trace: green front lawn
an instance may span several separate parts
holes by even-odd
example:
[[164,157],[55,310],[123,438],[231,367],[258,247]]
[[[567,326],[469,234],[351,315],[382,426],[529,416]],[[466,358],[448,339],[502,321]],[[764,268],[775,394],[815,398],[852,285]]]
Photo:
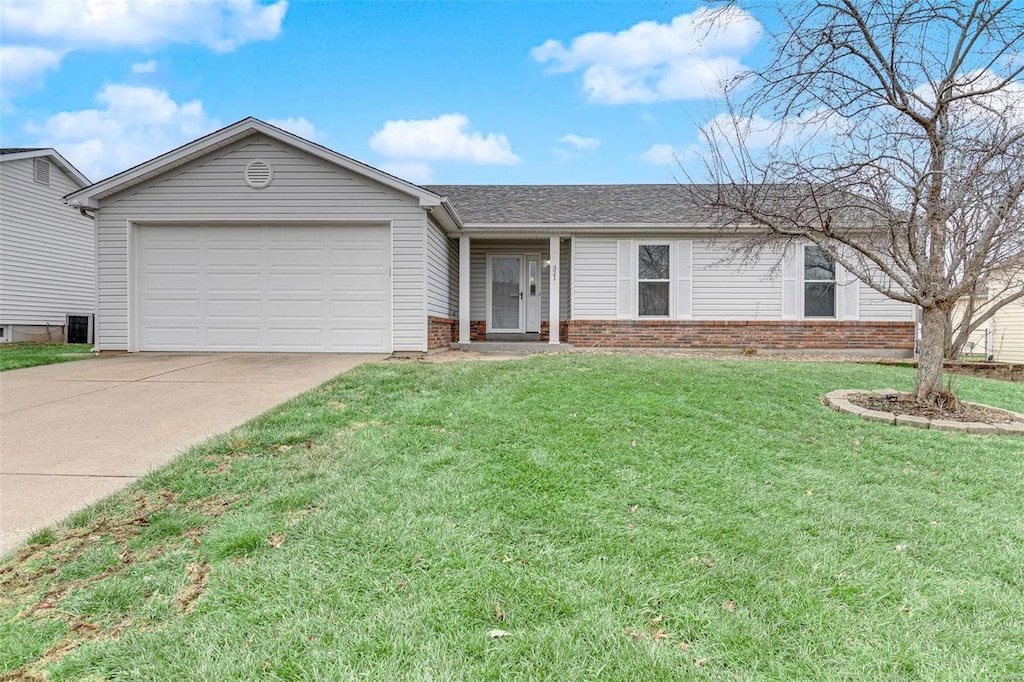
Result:
[[[824,409],[817,397],[834,388],[909,388],[914,370],[861,365],[574,355],[491,363],[390,362],[362,367],[186,454],[128,491],[38,536],[0,569],[0,666],[55,679],[609,679],[1005,679],[1024,676],[1024,439],[921,431],[865,422]],[[1020,385],[957,377],[955,382],[965,398],[1024,411]]]
[[3,371],[76,360],[91,358],[92,344],[36,343],[7,343],[0,345],[0,371]]

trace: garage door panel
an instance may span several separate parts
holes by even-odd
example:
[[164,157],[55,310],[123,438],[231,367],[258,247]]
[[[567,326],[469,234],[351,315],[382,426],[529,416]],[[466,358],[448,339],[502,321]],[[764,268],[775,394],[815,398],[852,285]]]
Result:
[[293,272],[286,273],[274,273],[267,276],[268,285],[270,290],[294,293],[315,293],[319,295],[326,294],[325,280],[322,272],[299,273]]
[[183,266],[194,268],[199,267],[200,250],[196,248],[168,247],[145,251],[144,263],[150,267],[164,267],[179,268]]
[[391,349],[389,230],[385,227],[298,226],[250,226],[140,227],[137,307],[139,350],[235,350],[292,352],[331,351],[385,352]]
[[209,292],[237,292],[241,293],[259,291],[262,277],[258,272],[235,272],[207,271],[204,278],[205,290]]
[[372,328],[354,329],[346,328],[331,330],[330,343],[335,347],[348,349],[352,352],[372,352],[372,349],[389,343],[379,329]]
[[146,347],[156,350],[171,350],[184,349],[191,350],[200,348],[200,330],[198,326],[189,327],[184,325],[176,325],[172,327],[163,327],[155,325],[146,326],[144,337]]
[[358,274],[334,274],[330,276],[329,283],[330,289],[335,292],[343,291],[346,292],[357,292],[361,291],[370,292],[377,292],[386,287],[388,283],[388,279],[384,274],[376,273],[360,273]]
[[207,250],[207,265],[211,268],[244,268],[258,270],[261,266],[261,250],[253,248],[230,248],[212,247]]
[[333,322],[347,319],[360,320],[364,321],[369,320],[379,321],[384,319],[385,314],[374,300],[362,300],[336,300],[330,302],[329,314]]

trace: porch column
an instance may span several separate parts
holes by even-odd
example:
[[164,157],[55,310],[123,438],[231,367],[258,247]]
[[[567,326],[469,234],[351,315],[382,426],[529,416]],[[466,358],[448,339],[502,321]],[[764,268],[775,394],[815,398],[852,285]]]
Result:
[[459,240],[459,343],[471,343],[470,309],[470,236],[462,235]]
[[550,236],[549,271],[549,344],[559,344],[559,333],[560,305],[559,294],[560,236]]

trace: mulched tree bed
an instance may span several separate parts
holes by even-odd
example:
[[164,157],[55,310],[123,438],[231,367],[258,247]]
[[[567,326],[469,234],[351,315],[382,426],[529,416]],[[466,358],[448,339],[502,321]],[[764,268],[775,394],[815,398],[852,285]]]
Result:
[[978,422],[987,424],[1004,423],[1021,423],[1015,414],[996,408],[961,402],[953,409],[946,409],[937,405],[917,403],[911,394],[895,393],[884,395],[869,393],[856,393],[845,396],[849,402],[862,408],[901,415],[906,415],[951,421],[966,422]]

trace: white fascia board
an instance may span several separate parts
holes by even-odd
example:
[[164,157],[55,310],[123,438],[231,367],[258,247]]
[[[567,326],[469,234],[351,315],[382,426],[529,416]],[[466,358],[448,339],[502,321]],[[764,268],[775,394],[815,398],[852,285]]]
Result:
[[35,150],[0,155],[0,161],[12,161],[22,159],[41,157],[50,157],[56,165],[66,172],[79,186],[84,188],[90,185],[90,181],[68,161],[53,148],[44,148]]
[[441,196],[368,165],[257,119],[249,117],[83,189],[68,195],[64,198],[73,205],[84,205],[83,199],[92,199],[133,185],[142,178],[154,176],[183,162],[202,155],[205,150],[215,148],[233,138],[241,138],[250,133],[259,133],[358,174],[365,176],[400,192],[418,198],[422,205],[440,205]]

